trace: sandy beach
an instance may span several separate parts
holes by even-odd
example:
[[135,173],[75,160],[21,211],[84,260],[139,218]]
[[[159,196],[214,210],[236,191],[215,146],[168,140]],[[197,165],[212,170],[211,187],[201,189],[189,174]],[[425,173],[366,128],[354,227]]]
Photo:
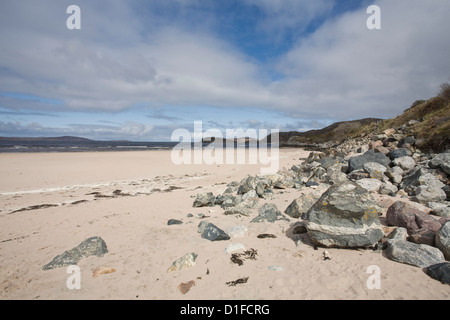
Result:
[[[293,235],[291,224],[299,220],[249,223],[254,216],[225,215],[221,206],[193,208],[193,202],[198,193],[211,192],[215,195],[221,194],[232,181],[240,181],[248,175],[260,174],[260,165],[223,164],[173,165],[170,151],[43,153],[0,154],[0,299],[154,299],[161,300],[184,299],[262,299],[294,300],[309,299],[450,299],[450,286],[430,278],[419,268],[386,259],[383,252],[369,249],[327,249],[331,259],[323,259],[324,248],[318,248],[309,243],[306,235]],[[56,256],[79,245],[83,240],[95,236],[102,237],[109,251],[102,257],[92,256],[82,259],[78,264],[81,274],[81,289],[69,289],[66,283],[69,276],[67,266],[43,271],[44,266]],[[237,226],[247,226],[247,234],[229,240],[212,242],[201,237],[197,230],[200,221],[209,221],[225,231]],[[305,190],[290,189],[274,190],[274,195],[258,201],[258,207],[266,203],[273,203],[282,211]],[[301,149],[280,149],[280,170],[302,162],[310,153]],[[257,253],[254,259],[247,259],[240,265],[233,263],[225,249],[236,242],[242,244],[246,250],[254,249]],[[191,252],[197,255],[195,265],[185,269],[167,272],[175,260]],[[370,289],[367,284],[369,266],[378,266],[381,274],[380,288]],[[379,205],[385,209],[397,199],[378,195]],[[93,276],[94,269],[102,267],[109,268],[111,272]],[[231,286],[226,283],[248,277],[247,282]],[[185,292],[178,286],[183,283],[190,283],[191,287]],[[181,220],[183,224],[167,225],[169,219]],[[273,234],[275,238],[257,238],[261,234]]]

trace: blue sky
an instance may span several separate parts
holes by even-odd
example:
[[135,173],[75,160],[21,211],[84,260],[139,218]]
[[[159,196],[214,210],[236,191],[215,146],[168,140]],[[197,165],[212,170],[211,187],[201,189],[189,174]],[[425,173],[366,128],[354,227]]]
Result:
[[[450,19],[450,2],[446,0],[375,0],[371,1],[303,0],[152,0],[111,1],[65,0],[3,0],[0,7],[0,136],[48,136],[73,135],[102,140],[123,139],[142,141],[168,141],[173,131],[178,128],[193,130],[194,121],[202,121],[204,129],[278,129],[282,131],[319,129],[334,122],[369,117],[389,118],[399,114],[416,100],[434,96],[441,83],[450,80],[450,66],[448,62]],[[366,27],[367,7],[373,3],[381,8],[381,30],[370,30]],[[67,6],[77,4],[81,10],[81,30],[70,30],[66,28]]]

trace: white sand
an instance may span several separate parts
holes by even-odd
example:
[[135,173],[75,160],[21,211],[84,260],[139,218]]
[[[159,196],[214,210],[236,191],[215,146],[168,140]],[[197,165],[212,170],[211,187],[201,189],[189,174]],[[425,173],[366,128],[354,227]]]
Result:
[[[194,195],[201,192],[222,193],[229,182],[259,173],[259,165],[173,165],[169,151],[141,151],[135,152],[13,154],[0,154],[0,299],[267,299],[450,299],[450,287],[430,278],[419,268],[388,260],[383,254],[368,250],[327,249],[332,260],[323,260],[324,247],[317,250],[308,243],[306,234],[303,238],[293,234],[289,222],[279,221],[272,223],[250,223],[251,217],[226,216],[219,206],[208,208],[193,208]],[[91,256],[78,262],[81,272],[81,289],[68,290],[65,282],[70,276],[63,267],[45,271],[41,268],[59,254],[74,247],[91,236],[100,236],[105,240],[109,252],[102,257]],[[247,225],[249,232],[246,236],[225,241],[211,242],[201,238],[197,230],[199,212],[208,215],[206,219],[224,230],[232,226]],[[231,254],[223,252],[230,243],[241,243],[248,249],[257,249],[256,260],[246,260],[241,267],[230,261]],[[297,189],[276,190],[273,199],[259,200],[259,205],[269,202],[275,203],[282,212],[301,193]],[[309,153],[299,149],[280,149],[280,168],[299,164]],[[198,254],[196,265],[184,270],[167,272],[173,261],[190,252]],[[381,289],[369,289],[366,284],[368,278],[367,267],[377,265],[381,272]],[[114,272],[93,277],[93,270],[101,266],[115,268]],[[196,284],[185,294],[181,293],[177,285],[194,280]],[[248,276],[248,283],[229,286],[224,283]],[[25,208],[42,204],[55,205],[47,208],[19,211]],[[172,218],[182,220],[184,224],[167,226],[167,221]],[[275,234],[277,238],[258,239],[257,235],[263,233]],[[109,198],[116,189],[129,196]],[[390,205],[395,199],[383,198],[384,206]],[[272,265],[280,266],[283,271],[273,271],[268,268]],[[192,213],[195,217],[188,218],[187,213]]]

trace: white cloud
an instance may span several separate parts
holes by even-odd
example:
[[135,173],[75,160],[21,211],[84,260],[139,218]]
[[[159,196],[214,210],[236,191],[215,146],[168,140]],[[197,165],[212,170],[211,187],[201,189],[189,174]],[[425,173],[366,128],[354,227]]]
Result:
[[[367,15],[364,8],[329,20],[307,38],[303,38],[278,60],[277,70],[284,78],[277,81],[269,81],[263,76],[272,66],[259,63],[205,28],[184,29],[182,23],[166,21],[155,12],[147,16],[138,16],[134,9],[145,2],[133,2],[117,1],[106,4],[89,1],[77,1],[82,11],[82,31],[68,31],[65,26],[67,2],[41,1],[4,1],[0,15],[0,39],[3,45],[0,54],[0,91],[20,92],[63,101],[63,105],[39,104],[10,99],[1,107],[14,110],[24,109],[74,111],[120,111],[139,104],[162,107],[169,106],[252,107],[282,112],[295,118],[344,120],[372,116],[393,116],[405,109],[416,99],[432,96],[440,83],[447,80],[450,73],[447,54],[450,50],[450,41],[447,34],[450,29],[448,17],[450,3],[446,0],[423,1],[419,0],[375,1],[382,9],[382,30],[369,31],[366,27]],[[329,13],[335,1],[248,0],[244,2],[260,7],[266,14],[259,27],[277,42],[276,31],[282,32],[287,28],[304,30],[310,22]],[[124,134],[138,134],[150,129],[132,126],[122,128]],[[178,0],[184,10],[202,7],[203,2],[188,3]]]

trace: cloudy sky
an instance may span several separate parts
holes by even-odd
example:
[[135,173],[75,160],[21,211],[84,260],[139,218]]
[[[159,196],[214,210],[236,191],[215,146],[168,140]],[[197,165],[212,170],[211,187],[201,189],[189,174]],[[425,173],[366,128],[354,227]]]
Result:
[[[440,84],[450,80],[450,0],[225,0],[107,0],[1,0],[0,8],[0,136],[48,136],[71,135],[103,140],[122,139],[141,141],[170,141],[171,133],[179,127],[193,131],[194,121],[203,121],[203,129],[254,128],[306,131],[323,127],[337,121],[372,117],[387,118],[396,116],[418,99],[426,99],[435,95]],[[366,25],[368,6],[374,4],[381,8],[381,30],[369,30]],[[70,15],[65,11],[73,3],[81,8],[81,30],[68,30],[66,23]]]

